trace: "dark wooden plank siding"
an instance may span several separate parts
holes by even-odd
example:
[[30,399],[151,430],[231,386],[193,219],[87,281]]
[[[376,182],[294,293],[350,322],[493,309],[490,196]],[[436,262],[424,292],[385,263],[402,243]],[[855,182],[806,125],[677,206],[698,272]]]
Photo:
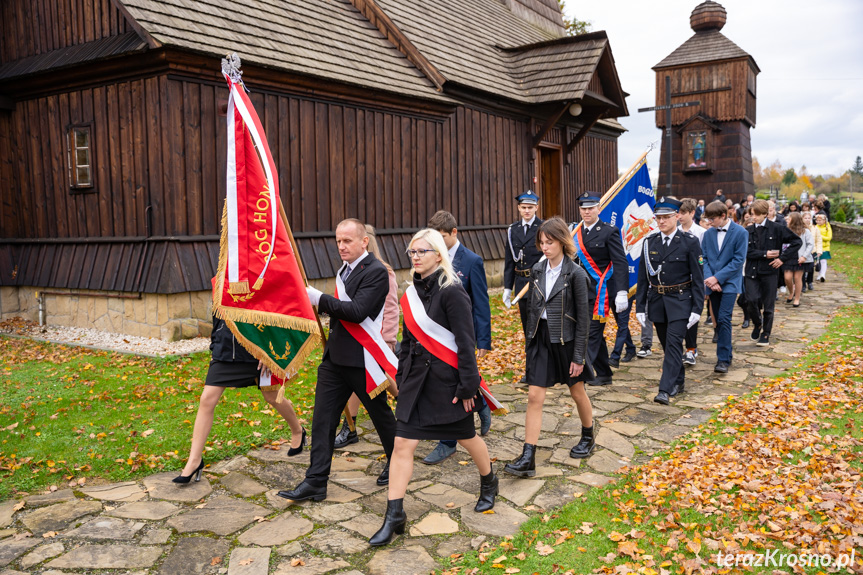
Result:
[[4,0],[0,5],[0,64],[59,49],[125,33],[131,29],[111,0]]
[[[96,259],[89,273],[105,277],[96,281],[51,274],[52,285],[69,284],[173,293],[184,289],[209,289],[225,194],[226,119],[218,111],[228,92],[221,84],[163,75],[18,102],[13,113],[0,116],[0,128],[8,128],[0,138],[0,151],[12,149],[0,164],[0,182],[20,189],[20,201],[0,203],[1,238],[103,238],[94,252],[75,251],[68,242],[56,248],[52,260],[57,267],[91,253]],[[504,227],[517,218],[514,196],[533,186],[533,156],[529,134],[540,122],[476,107],[456,106],[449,115],[421,114],[254,89],[251,85],[253,102],[266,130],[278,172],[281,196],[310,278],[331,276],[338,267],[338,256],[330,236],[341,219],[356,216],[376,227],[387,254],[398,268],[410,264],[403,254],[411,230],[422,228],[437,209],[450,210],[465,231],[464,242],[488,260],[503,257]],[[566,218],[575,219],[575,196],[587,189],[603,192],[617,179],[616,139],[589,134],[572,152],[564,167],[561,208]],[[66,130],[69,123],[91,123],[95,187],[92,193],[72,194],[68,188]],[[158,237],[202,236],[212,238],[203,243],[186,242],[167,249]],[[562,144],[573,134],[555,127],[546,142]],[[13,252],[7,245],[4,258],[47,252],[43,246]],[[138,238],[135,250],[111,239]]]

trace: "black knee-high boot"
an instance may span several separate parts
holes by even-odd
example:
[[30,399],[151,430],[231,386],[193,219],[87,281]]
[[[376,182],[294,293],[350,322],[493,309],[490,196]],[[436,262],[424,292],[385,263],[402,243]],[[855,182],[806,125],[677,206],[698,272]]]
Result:
[[495,503],[495,498],[498,493],[498,479],[493,469],[488,474],[481,477],[481,486],[479,499],[475,507],[475,512],[483,512],[492,509]]
[[369,543],[372,546],[381,546],[389,544],[396,533],[400,535],[404,533],[406,524],[406,514],[403,508],[403,499],[387,500],[387,509],[382,527],[370,538]]

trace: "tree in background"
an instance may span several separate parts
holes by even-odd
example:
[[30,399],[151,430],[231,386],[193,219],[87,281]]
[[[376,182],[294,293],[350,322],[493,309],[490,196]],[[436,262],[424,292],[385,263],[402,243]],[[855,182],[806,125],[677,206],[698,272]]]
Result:
[[854,174],[859,177],[863,177],[863,160],[861,160],[861,156],[857,156],[855,161],[851,169]]
[[797,182],[797,176],[793,168],[788,168],[785,172],[782,178],[782,182],[781,182],[783,186],[789,186]]
[[779,187],[782,180],[782,166],[778,159],[768,166],[761,167],[757,157],[753,157],[753,170],[754,182],[756,190],[769,190],[772,186]]
[[591,31],[592,24],[587,21],[581,21],[574,17],[572,18],[567,18],[565,11],[565,0],[558,0],[560,7],[567,36],[573,36],[585,34]]

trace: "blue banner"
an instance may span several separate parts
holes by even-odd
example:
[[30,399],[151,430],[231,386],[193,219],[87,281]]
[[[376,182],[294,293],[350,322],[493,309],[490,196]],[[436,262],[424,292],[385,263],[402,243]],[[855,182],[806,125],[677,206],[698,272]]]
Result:
[[637,283],[637,267],[642,251],[643,242],[646,237],[658,229],[653,214],[653,208],[656,201],[654,192],[652,188],[646,163],[644,163],[634,174],[611,198],[600,213],[600,219],[620,228],[629,268],[630,297],[634,294],[635,287]]

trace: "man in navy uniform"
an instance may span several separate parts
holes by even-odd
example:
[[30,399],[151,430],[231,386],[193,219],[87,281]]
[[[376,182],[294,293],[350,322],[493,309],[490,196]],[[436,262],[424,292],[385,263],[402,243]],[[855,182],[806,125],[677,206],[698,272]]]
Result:
[[684,391],[685,377],[682,346],[687,329],[699,320],[704,300],[703,257],[698,239],[690,233],[678,229],[677,223],[681,202],[672,198],[665,198],[655,205],[654,214],[660,231],[648,237],[644,243],[644,250],[639,265],[636,301],[636,317],[643,327],[648,319],[653,322],[664,351],[664,358],[658,394],[653,401],[665,405],[669,405],[669,399]]
[[[518,209],[521,219],[510,225],[507,231],[507,240],[505,257],[503,302],[508,308],[512,305],[511,300],[513,293],[517,295],[529,282],[531,268],[542,258],[542,254],[536,246],[536,234],[542,221],[536,215],[539,198],[534,192],[529,190],[515,198],[518,203]],[[518,300],[521,323],[524,331],[526,327],[528,318],[528,298],[524,297]],[[527,379],[523,377],[520,383],[525,383]]]
[[604,334],[605,321],[612,311],[619,313],[627,309],[629,280],[628,264],[623,245],[621,234],[618,228],[600,220],[599,216],[601,199],[597,193],[586,192],[578,198],[580,214],[583,224],[574,237],[576,248],[576,262],[584,268],[590,278],[589,303],[591,319],[588,342],[588,358],[595,371],[596,378],[588,384],[593,385],[608,385],[612,383],[612,372],[609,363],[609,356]]

